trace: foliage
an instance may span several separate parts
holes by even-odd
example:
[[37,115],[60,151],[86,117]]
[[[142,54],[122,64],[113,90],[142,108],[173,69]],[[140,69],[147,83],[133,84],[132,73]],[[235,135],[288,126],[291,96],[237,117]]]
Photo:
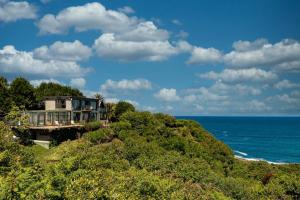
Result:
[[87,131],[93,131],[98,129],[102,127],[102,123],[99,121],[91,121],[93,122],[84,123],[84,130]]
[[95,144],[100,144],[106,142],[111,141],[113,137],[113,134],[112,130],[107,128],[108,129],[101,129],[91,132],[85,134],[85,137],[91,142]]
[[107,118],[109,122],[117,121],[116,120],[115,112],[116,104],[112,103],[111,103],[106,103],[105,105],[107,113]]
[[300,199],[300,165],[274,165],[263,162],[244,161],[235,159],[229,147],[216,139],[198,124],[192,121],[182,120],[177,120],[170,116],[162,114],[152,114],[148,112],[134,112],[130,111],[122,114],[118,122],[110,124],[110,128],[103,128],[85,133],[82,138],[72,141],[67,141],[47,151],[42,151],[34,146],[25,148],[11,140],[11,129],[0,122],[0,133],[6,133],[0,135],[0,199]]
[[115,117],[117,121],[118,121],[122,114],[129,111],[135,111],[135,109],[133,105],[129,103],[124,101],[121,101],[117,103],[115,109]]
[[10,92],[12,95],[12,99],[16,106],[21,107],[23,106],[27,109],[29,109],[33,107],[33,104],[34,106],[36,102],[34,89],[32,85],[31,85],[29,81],[21,77],[17,77],[19,78],[14,79],[10,85]]
[[49,82],[51,83],[41,83],[35,90],[38,102],[39,101],[41,101],[46,96],[83,96],[83,95],[78,89],[72,88],[69,86],[65,86],[55,83]]
[[9,89],[9,86],[6,79],[4,77],[0,77],[0,120],[1,118],[1,117],[6,115],[9,111],[11,106],[12,101],[11,96]]

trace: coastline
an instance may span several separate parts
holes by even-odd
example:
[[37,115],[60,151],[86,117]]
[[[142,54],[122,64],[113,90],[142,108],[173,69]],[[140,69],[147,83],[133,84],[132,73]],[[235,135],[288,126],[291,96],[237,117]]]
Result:
[[234,156],[235,158],[239,160],[246,161],[250,162],[249,161],[259,162],[261,161],[266,162],[270,164],[279,165],[296,165],[300,164],[300,163],[290,163],[278,162],[274,162],[266,160],[262,158],[246,158],[241,156],[235,155]]

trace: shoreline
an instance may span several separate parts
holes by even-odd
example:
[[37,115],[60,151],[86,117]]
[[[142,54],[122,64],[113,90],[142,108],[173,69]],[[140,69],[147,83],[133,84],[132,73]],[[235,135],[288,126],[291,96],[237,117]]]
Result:
[[252,161],[257,162],[261,161],[266,162],[270,164],[279,165],[299,165],[300,163],[292,163],[278,162],[274,162],[266,160],[262,158],[246,158],[241,156],[235,155],[234,156],[235,158],[239,160],[246,161]]

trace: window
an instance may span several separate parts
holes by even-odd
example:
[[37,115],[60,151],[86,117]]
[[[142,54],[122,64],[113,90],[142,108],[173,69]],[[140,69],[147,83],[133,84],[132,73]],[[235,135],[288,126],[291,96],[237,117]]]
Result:
[[66,108],[66,100],[64,99],[57,99],[55,105],[56,103],[56,108],[59,108],[57,109],[62,108]]

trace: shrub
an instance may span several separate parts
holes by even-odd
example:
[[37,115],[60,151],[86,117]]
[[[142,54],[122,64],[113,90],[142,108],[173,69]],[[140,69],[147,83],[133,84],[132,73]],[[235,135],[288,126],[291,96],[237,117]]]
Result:
[[92,121],[94,122],[89,122],[85,124],[84,123],[84,127],[85,131],[93,131],[101,128],[102,127],[102,123],[99,121]]
[[113,131],[111,129],[105,128],[106,129],[101,129],[91,132],[87,133],[85,137],[91,142],[94,144],[98,144],[106,142],[111,141],[113,137]]
[[127,102],[123,101],[119,101],[121,102],[117,103],[115,110],[115,115],[117,122],[122,114],[127,112],[130,111],[134,112],[135,111],[135,107],[131,104]]

